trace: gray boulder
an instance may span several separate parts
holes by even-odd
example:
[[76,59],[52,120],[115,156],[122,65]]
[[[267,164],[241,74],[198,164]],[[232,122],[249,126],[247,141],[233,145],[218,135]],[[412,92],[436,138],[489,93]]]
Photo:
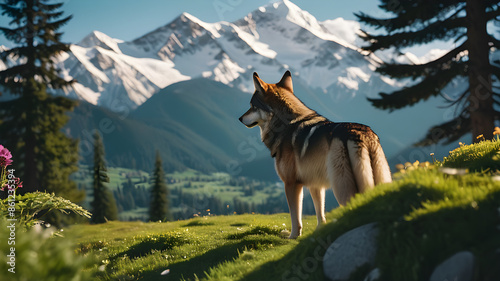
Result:
[[429,281],[472,281],[473,278],[475,259],[474,255],[468,251],[463,251],[457,253],[446,260],[434,269]]
[[329,280],[333,281],[348,280],[350,275],[359,267],[368,264],[373,267],[377,249],[376,239],[379,231],[377,225],[374,223],[370,223],[351,230],[338,237],[328,248],[323,258],[323,266],[325,277]]

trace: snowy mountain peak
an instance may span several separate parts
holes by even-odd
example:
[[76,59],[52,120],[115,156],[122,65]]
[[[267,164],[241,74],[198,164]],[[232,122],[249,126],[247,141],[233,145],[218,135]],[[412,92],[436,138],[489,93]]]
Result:
[[278,2],[277,2],[264,6],[266,12],[271,13],[282,18],[286,18],[287,20],[307,29],[314,30],[322,30],[323,28],[319,23],[315,17],[308,12],[303,10],[299,7],[293,3],[288,0],[283,0]]
[[209,31],[212,35],[216,37],[220,37],[220,35],[218,31],[221,27],[220,23],[215,23],[213,24],[204,22],[196,17],[186,12],[183,12],[179,18],[180,18],[184,21],[188,21],[188,20],[198,25],[207,31]]
[[118,39],[112,38],[109,36],[99,31],[93,31],[78,43],[78,45],[84,47],[88,48],[98,46],[105,49],[111,50],[117,53],[121,53],[120,49],[117,45],[124,42],[125,41]]
[[71,53],[61,58],[60,67],[67,78],[73,78],[78,81],[72,91],[63,94],[88,101],[115,111],[135,109],[161,89],[173,83],[193,78],[204,77],[249,92],[253,91],[252,71],[270,79],[279,79],[285,70],[291,70],[297,83],[316,89],[335,98],[354,96],[359,91],[369,95],[373,91],[363,91],[363,89],[372,89],[371,85],[380,85],[379,89],[392,86],[372,71],[376,68],[372,59],[360,54],[356,33],[360,31],[358,23],[341,19],[320,22],[313,16],[288,0],[283,0],[260,7],[238,21],[207,23],[188,13],[183,13],[168,23],[132,41],[126,42],[111,37],[99,31],[93,31],[80,42],[71,46]]
[[246,16],[244,20],[252,20],[262,22],[266,22],[270,24],[274,22],[275,23],[285,20],[308,30],[315,32],[320,32],[324,31],[324,27],[320,24],[316,18],[308,12],[302,9],[293,3],[288,0],[283,0],[277,2],[271,3],[260,7]]
[[164,60],[165,56],[171,59],[176,55],[172,51],[177,48],[183,48],[191,43],[195,39],[207,33],[207,31],[215,37],[219,37],[217,28],[221,24],[215,24],[205,23],[189,13],[184,12],[169,23],[150,32],[134,40],[129,43],[134,45],[145,52],[158,56]]

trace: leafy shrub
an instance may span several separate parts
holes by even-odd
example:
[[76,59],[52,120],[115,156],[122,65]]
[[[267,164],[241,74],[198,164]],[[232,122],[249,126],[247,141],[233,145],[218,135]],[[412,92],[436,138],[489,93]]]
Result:
[[[54,211],[58,211],[66,214],[70,211],[81,216],[89,218],[91,215],[89,211],[78,205],[66,199],[44,192],[34,192],[15,196],[15,217],[18,221],[20,223],[29,227],[33,226],[37,219],[43,219],[43,216],[48,214]],[[9,212],[9,199],[0,200],[0,216],[11,218]],[[40,218],[36,218],[36,216],[42,213],[44,214]]]
[[[18,223],[15,232],[15,245],[9,245],[6,238],[11,236],[11,231],[7,226],[11,224],[0,217],[0,237],[2,237],[2,241],[0,241],[0,280],[21,280],[70,281],[91,280],[90,274],[82,269],[90,265],[90,260],[75,253],[75,244],[70,238],[53,237],[51,229],[32,228],[27,231],[23,228],[19,228]],[[8,271],[11,267],[10,261],[15,261],[14,273]],[[12,259],[8,255],[12,256],[12,252],[14,255]]]

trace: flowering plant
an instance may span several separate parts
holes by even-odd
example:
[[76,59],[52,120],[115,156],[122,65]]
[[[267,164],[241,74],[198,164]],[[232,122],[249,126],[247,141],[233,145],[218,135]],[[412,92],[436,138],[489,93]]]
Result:
[[19,178],[14,177],[12,172],[11,174],[7,169],[7,166],[11,165],[13,161],[12,159],[12,155],[10,151],[2,145],[0,145],[0,190],[5,191],[3,190],[8,189],[9,185],[11,188],[14,187],[14,189],[20,188],[22,187],[22,183]]
[[56,210],[66,214],[70,211],[82,216],[90,218],[92,214],[80,206],[64,198],[56,196],[54,193],[36,192],[27,193],[23,195],[17,195],[15,191],[23,186],[20,178],[14,176],[15,169],[7,169],[7,166],[12,165],[12,154],[8,149],[0,144],[0,190],[8,193],[7,199],[0,199],[0,220],[2,217],[13,218],[15,217],[21,224],[27,227],[31,227],[37,223],[41,222],[39,214],[42,213],[46,214]]

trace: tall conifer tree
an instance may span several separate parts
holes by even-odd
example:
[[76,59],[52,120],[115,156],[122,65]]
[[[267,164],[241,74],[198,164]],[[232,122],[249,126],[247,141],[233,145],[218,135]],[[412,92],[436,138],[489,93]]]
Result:
[[57,31],[71,19],[71,15],[63,18],[62,3],[52,3],[48,0],[4,0],[0,4],[3,16],[10,17],[9,27],[0,27],[0,30],[8,40],[14,42],[17,47],[1,50],[0,57],[7,65],[7,69],[0,71],[1,88],[0,93],[5,92],[14,96],[12,100],[0,103],[0,136],[2,143],[10,147],[17,164],[16,174],[24,180],[24,186],[21,192],[32,192],[38,190],[53,192],[74,202],[80,202],[84,197],[84,193],[77,190],[76,184],[69,179],[69,175],[77,169],[78,150],[76,141],[67,137],[61,130],[68,120],[66,113],[74,108],[76,102],[63,97],[54,97],[46,93],[69,86],[74,82],[59,78],[54,59],[60,54],[69,50],[69,45],[61,42],[62,33]]
[[[494,92],[493,81],[500,81],[500,65],[491,61],[490,56],[493,50],[500,48],[500,42],[487,29],[487,24],[496,20],[500,15],[499,0],[439,0],[433,1],[423,0],[405,1],[381,0],[380,8],[392,15],[386,18],[376,18],[361,12],[356,15],[359,21],[375,28],[385,30],[385,34],[374,35],[365,32],[363,38],[370,44],[363,49],[373,52],[379,50],[394,48],[399,49],[428,43],[438,40],[453,40],[459,45],[439,58],[424,64],[408,64],[384,63],[376,70],[380,73],[396,78],[410,78],[417,82],[412,85],[391,93],[380,93],[380,98],[369,99],[375,107],[392,111],[426,100],[432,96],[442,95],[451,106],[455,106],[457,113],[453,120],[431,127],[424,139],[416,144],[427,145],[444,140],[449,143],[455,141],[466,133],[472,132],[473,142],[477,141],[477,136],[482,135],[489,140],[493,137],[494,125],[500,114],[493,106],[499,104],[499,94]],[[469,83],[466,90],[451,97],[444,95],[442,90],[453,81],[461,76]]]
[[156,155],[155,168],[153,176],[153,185],[151,188],[151,194],[149,216],[150,221],[166,221],[173,220],[169,209],[169,191],[167,186],[165,182],[165,177],[162,164],[162,161],[158,151],[157,151]]
[[118,220],[118,212],[116,202],[112,194],[108,189],[106,185],[109,180],[105,163],[105,157],[104,146],[100,134],[96,131],[94,134],[94,156],[93,179],[93,192],[94,198],[92,204],[92,212],[91,223],[103,223],[110,220]]

